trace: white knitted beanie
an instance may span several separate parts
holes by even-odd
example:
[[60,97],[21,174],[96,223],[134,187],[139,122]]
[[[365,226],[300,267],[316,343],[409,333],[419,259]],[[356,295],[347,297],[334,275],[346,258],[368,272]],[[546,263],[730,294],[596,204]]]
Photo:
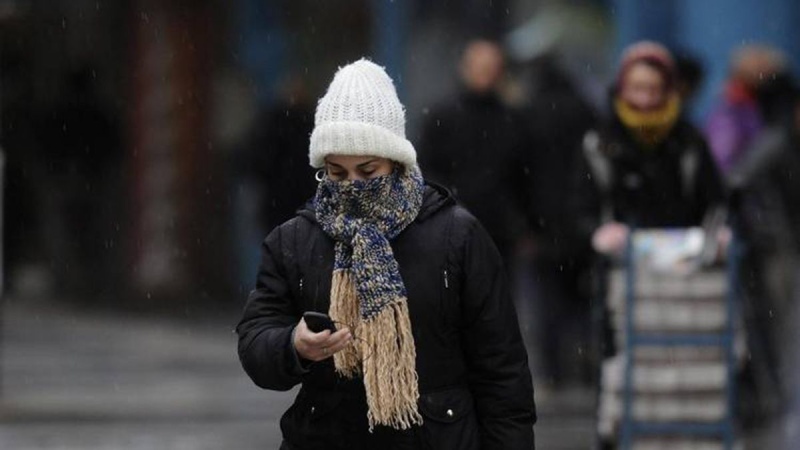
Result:
[[324,167],[324,158],[330,154],[335,154],[384,157],[400,163],[408,167],[416,166],[416,153],[414,147],[405,137],[405,111],[398,98],[393,82],[383,68],[365,59],[361,59],[338,70],[326,93],[320,100],[317,106],[315,118],[315,126],[310,139],[309,159],[311,167],[318,168]]

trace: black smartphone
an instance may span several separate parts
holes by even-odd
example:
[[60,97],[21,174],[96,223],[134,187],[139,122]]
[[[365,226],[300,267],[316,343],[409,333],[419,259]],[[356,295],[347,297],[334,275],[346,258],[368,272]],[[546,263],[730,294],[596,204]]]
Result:
[[315,333],[319,333],[327,329],[332,333],[337,331],[334,323],[329,316],[323,313],[311,311],[304,312],[303,317],[309,330]]

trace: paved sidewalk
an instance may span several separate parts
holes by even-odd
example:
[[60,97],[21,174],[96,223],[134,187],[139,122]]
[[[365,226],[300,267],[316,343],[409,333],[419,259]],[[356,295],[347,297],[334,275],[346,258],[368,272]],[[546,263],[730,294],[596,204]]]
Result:
[[[47,307],[22,306],[11,303],[4,308],[1,360],[2,392],[0,396],[0,448],[20,450],[47,449],[73,450],[116,449],[178,449],[182,450],[229,449],[277,449],[280,441],[277,421],[295,394],[263,391],[253,385],[241,369],[236,354],[236,337],[232,330],[236,317],[188,321],[145,318],[119,314],[99,314]],[[592,398],[589,392],[574,390],[560,395],[537,398],[541,420],[536,427],[538,448],[552,450],[589,449],[592,436]]]
[[0,402],[0,449],[236,449],[277,448],[279,444],[278,419],[294,394],[262,391],[251,383],[239,366],[236,354],[236,337],[232,330],[234,317],[215,324],[159,320],[41,308],[27,308],[10,305],[3,312],[2,391]]

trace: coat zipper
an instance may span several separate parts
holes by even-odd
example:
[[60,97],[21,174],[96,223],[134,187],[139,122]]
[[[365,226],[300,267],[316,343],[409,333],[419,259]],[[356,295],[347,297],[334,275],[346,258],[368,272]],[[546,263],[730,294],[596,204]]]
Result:
[[445,289],[449,289],[449,284],[448,273],[447,269],[444,269],[443,274],[443,278]]
[[304,279],[302,276],[299,281],[299,292],[301,299],[303,295],[304,283]]

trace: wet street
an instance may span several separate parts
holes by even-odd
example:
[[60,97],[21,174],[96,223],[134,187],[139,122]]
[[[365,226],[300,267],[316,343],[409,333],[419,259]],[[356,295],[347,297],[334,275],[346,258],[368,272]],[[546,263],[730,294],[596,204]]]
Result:
[[[165,319],[63,309],[45,305],[25,306],[8,302],[3,311],[2,386],[0,409],[0,448],[20,450],[47,449],[77,450],[96,449],[277,449],[279,445],[278,419],[293,397],[293,393],[267,392],[255,387],[240,368],[236,353],[235,314],[223,314],[219,317],[187,320]],[[559,450],[591,448],[593,398],[590,392],[574,390],[555,396],[537,392],[540,421],[536,428],[538,448]]]
[[3,322],[2,379],[2,408],[0,412],[0,449],[235,449],[278,448],[277,418],[290,401],[291,394],[261,391],[250,383],[238,365],[232,317],[221,318],[218,323],[159,320],[51,309],[46,307],[26,308],[11,305],[5,308]]

